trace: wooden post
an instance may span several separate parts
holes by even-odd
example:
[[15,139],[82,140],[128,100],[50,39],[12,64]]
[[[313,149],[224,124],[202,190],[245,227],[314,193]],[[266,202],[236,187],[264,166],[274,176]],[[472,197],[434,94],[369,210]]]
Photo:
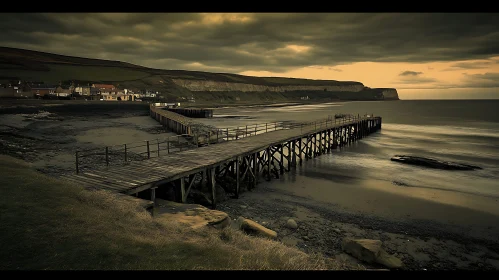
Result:
[[257,124],[255,124],[255,135],[257,135]]
[[301,166],[302,164],[302,140],[301,135],[298,143],[298,149],[299,151],[298,150],[299,162]]
[[75,164],[76,174],[79,174],[79,151],[76,151],[75,156],[75,160],[76,158]]
[[207,178],[207,169],[204,169],[202,172],[202,176],[201,181],[202,189],[204,190],[206,188]]
[[109,166],[109,161],[108,152],[108,148],[106,145],[105,154],[106,166]]
[[282,143],[280,146],[280,174],[283,174],[284,172],[284,161],[283,163],[284,157],[284,146]]
[[331,133],[332,135],[332,129],[329,129],[328,132],[328,153],[332,152],[331,151],[332,139]]
[[236,198],[239,198],[240,180],[240,162],[241,160],[239,155],[236,159],[236,194]]
[[319,132],[319,147],[318,154],[321,155],[322,153],[322,145],[323,147],[322,142],[322,132],[323,131]]
[[169,155],[170,151],[170,136],[168,136],[167,141],[167,152]]
[[229,135],[228,128],[226,128],[227,140],[228,142],[229,140]]
[[125,163],[127,162],[127,146],[128,145],[124,144],[124,149]]
[[313,157],[315,157],[317,153],[317,134],[315,131],[313,136],[314,138],[313,145],[314,143],[313,152]]
[[287,169],[288,173],[290,171],[291,163],[291,155],[292,151],[291,148],[292,144],[291,143],[293,142],[289,141],[287,145],[288,150],[287,159],[287,167],[288,165]]
[[211,131],[208,131],[208,137],[207,141],[208,147],[210,145],[211,133]]
[[212,205],[213,209],[216,209],[216,189],[215,172],[215,168],[211,168],[210,171],[210,177],[212,193]]
[[305,160],[308,161],[309,157],[309,148],[310,150],[309,144],[310,140],[309,142],[310,135],[308,135],[306,139],[305,148]]
[[253,172],[255,177],[254,178],[253,184],[253,188],[255,188],[258,182],[258,167],[257,158],[258,152],[257,152],[253,154]]
[[295,167],[296,167],[296,140],[293,140],[291,146],[292,144],[292,148],[290,152],[292,152],[292,166]]
[[159,139],[157,139],[157,155],[159,158],[160,154],[160,150]]
[[239,125],[236,130],[235,136],[237,141],[238,137]]
[[271,159],[272,155],[270,153],[270,147],[269,147],[266,149],[267,153],[267,159],[268,157],[267,164],[268,177],[267,180],[270,181],[271,179],[271,169],[270,171]]
[[248,131],[248,126],[246,125],[245,137],[247,137]]
[[265,131],[268,132],[268,125],[269,124],[265,123]]
[[181,179],[180,177],[181,183],[181,197],[182,203],[185,203],[186,202],[186,198],[185,183],[185,179],[183,176]]
[[217,127],[217,144],[219,141],[219,130]]
[[146,141],[147,145],[147,153],[149,159],[150,157],[150,150],[149,141],[148,140]]
[[152,189],[151,187],[151,201],[153,201],[155,207],[156,202],[155,204],[156,197],[155,190],[157,187],[153,187]]

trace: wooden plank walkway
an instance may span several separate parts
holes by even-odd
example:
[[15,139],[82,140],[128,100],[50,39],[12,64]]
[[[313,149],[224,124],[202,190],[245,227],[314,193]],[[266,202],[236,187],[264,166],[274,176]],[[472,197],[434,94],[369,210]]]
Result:
[[381,121],[380,117],[362,117],[346,122],[338,121],[316,127],[312,125],[294,129],[273,131],[249,137],[190,150],[142,161],[132,162],[122,167],[109,167],[98,170],[93,170],[76,174],[63,176],[62,179],[93,189],[103,189],[126,194],[134,194],[154,187],[161,184],[173,181],[234,160],[241,156],[257,153],[270,147],[305,137],[323,131],[341,127],[351,127],[357,125],[357,127],[369,121]]

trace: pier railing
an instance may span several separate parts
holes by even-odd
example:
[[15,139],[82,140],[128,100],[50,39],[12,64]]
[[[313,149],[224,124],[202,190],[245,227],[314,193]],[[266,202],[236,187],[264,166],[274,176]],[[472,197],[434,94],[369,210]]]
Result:
[[83,170],[91,169],[95,167],[115,165],[123,165],[133,161],[139,161],[162,156],[186,150],[208,145],[216,144],[221,142],[232,141],[264,133],[286,129],[291,129],[300,128],[303,133],[318,130],[350,122],[355,122],[368,116],[355,116],[349,115],[338,118],[330,114],[327,118],[315,121],[299,123],[297,122],[271,122],[241,126],[211,129],[206,133],[195,133],[194,135],[184,134],[153,139],[129,143],[75,151],[75,170],[77,174]]

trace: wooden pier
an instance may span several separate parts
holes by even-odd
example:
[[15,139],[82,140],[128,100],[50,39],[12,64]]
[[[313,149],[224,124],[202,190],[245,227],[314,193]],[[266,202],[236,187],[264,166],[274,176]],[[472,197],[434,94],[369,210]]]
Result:
[[176,113],[171,111],[165,110],[161,107],[157,107],[152,104],[150,106],[150,116],[154,118],[164,126],[170,130],[178,134],[185,134],[192,135],[191,126],[190,126],[192,122],[191,118]]
[[177,113],[184,116],[192,118],[212,118],[213,116],[213,110],[211,109],[203,109],[183,108],[169,108],[166,110]]
[[154,202],[156,197],[163,197],[168,190],[174,189],[178,201],[185,202],[193,185],[207,186],[211,187],[211,201],[214,208],[216,204],[216,181],[230,178],[236,183],[233,187],[233,194],[237,199],[242,183],[251,189],[255,187],[262,178],[266,180],[290,170],[303,162],[349,144],[381,129],[382,118],[370,116],[347,119],[338,119],[319,123],[303,125],[290,129],[272,131],[240,139],[180,152],[163,157],[152,158],[144,161],[131,162],[125,166],[88,171],[62,177],[67,180],[91,189],[103,189],[126,194],[149,198]]

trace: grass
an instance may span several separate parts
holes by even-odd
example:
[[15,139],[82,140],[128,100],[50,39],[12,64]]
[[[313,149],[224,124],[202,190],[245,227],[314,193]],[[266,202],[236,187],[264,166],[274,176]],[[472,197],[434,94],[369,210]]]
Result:
[[111,193],[103,191],[90,191],[44,175],[30,168],[28,163],[0,154],[0,186],[1,190],[0,203],[0,237],[1,251],[0,269],[55,269],[59,270],[76,269],[157,269],[167,270],[174,269],[208,269],[213,270],[224,269],[284,269],[288,270],[307,269],[341,269],[343,265],[317,255],[309,255],[274,241],[248,236],[238,231],[227,229],[222,231],[207,227],[197,230],[188,229],[184,226],[173,221],[167,221],[153,218],[134,201],[123,200]]

